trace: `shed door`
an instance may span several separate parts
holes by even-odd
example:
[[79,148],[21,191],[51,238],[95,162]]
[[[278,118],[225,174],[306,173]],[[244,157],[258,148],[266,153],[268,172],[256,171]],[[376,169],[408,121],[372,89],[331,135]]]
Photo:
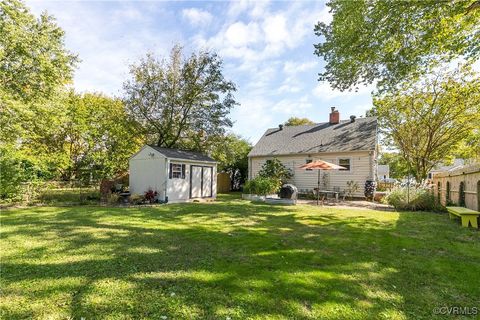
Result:
[[203,180],[202,197],[211,197],[212,195],[211,189],[212,183],[212,168],[210,167],[203,167]]
[[191,169],[191,182],[190,186],[191,190],[190,189],[191,194],[191,198],[197,198],[202,197],[202,167],[198,166],[193,166],[192,164]]

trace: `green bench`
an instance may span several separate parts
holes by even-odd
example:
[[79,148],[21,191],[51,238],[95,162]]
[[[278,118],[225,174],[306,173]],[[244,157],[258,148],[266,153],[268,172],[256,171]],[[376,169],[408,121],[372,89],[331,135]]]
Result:
[[467,208],[461,207],[446,207],[449,213],[449,215],[450,219],[454,219],[455,217],[459,217],[461,218],[462,226],[464,227],[468,227],[470,223],[470,225],[475,228],[478,228],[478,222],[477,220],[480,215],[480,212],[472,210]]

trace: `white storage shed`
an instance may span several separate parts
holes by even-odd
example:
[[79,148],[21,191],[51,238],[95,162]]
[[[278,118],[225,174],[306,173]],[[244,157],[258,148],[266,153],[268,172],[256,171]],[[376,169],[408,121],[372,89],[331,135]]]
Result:
[[163,148],[146,144],[142,149],[131,157],[129,161],[129,177],[130,193],[144,195],[148,190],[157,191],[159,200],[171,202],[184,202],[198,198],[216,198],[216,184],[217,166],[216,161],[208,156],[201,153],[176,149]]

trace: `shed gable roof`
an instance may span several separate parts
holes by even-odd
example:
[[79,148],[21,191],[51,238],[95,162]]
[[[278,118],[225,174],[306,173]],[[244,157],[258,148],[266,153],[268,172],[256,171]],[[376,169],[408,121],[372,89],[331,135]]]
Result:
[[371,150],[375,150],[377,142],[377,117],[357,118],[353,123],[349,120],[342,121],[338,124],[332,125],[327,122],[312,125],[292,126],[284,126],[282,130],[275,128],[268,129],[251,151],[248,157],[257,156],[263,156],[331,152],[360,151]]
[[208,156],[202,153],[198,152],[183,150],[179,149],[165,148],[152,145],[147,145],[150,147],[154,149],[163,155],[168,158],[181,159],[193,161],[212,162],[216,162],[215,160]]

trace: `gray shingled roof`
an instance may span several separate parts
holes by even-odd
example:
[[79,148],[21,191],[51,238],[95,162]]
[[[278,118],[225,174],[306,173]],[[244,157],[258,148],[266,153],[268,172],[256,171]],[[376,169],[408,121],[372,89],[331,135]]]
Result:
[[182,159],[189,160],[199,161],[216,162],[215,160],[208,156],[199,152],[189,151],[177,149],[165,148],[160,147],[152,145],[148,145],[153,148],[159,152],[163,155],[168,158]]
[[353,123],[348,120],[342,121],[338,124],[332,125],[327,122],[312,125],[292,126],[284,126],[282,130],[275,128],[268,129],[251,151],[248,156],[263,156],[276,155],[301,154],[363,150],[375,150],[377,139],[377,117],[368,117],[366,118],[357,118]]

